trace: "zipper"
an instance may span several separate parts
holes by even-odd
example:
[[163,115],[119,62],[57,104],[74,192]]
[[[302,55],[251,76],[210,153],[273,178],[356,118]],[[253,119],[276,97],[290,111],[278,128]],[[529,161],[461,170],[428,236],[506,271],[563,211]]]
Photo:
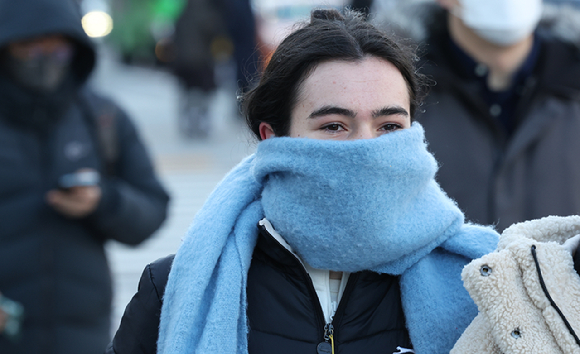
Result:
[[331,323],[327,323],[324,327],[324,342],[320,343],[317,348],[318,354],[326,354],[330,352],[330,354],[334,354],[334,327],[332,323],[331,321]]
[[343,295],[333,316],[330,323],[325,324],[324,329],[324,342],[319,343],[317,350],[318,354],[335,354],[335,346],[334,341],[335,329],[334,324],[339,323],[342,316],[345,310],[346,304],[348,301],[354,288],[354,285],[359,277],[359,273],[355,273],[350,275],[347,285],[344,291]]
[[344,291],[340,301],[339,300],[338,307],[334,315],[331,323],[339,323],[344,313],[346,305],[354,289],[354,285],[358,280],[360,273],[352,273],[350,275]]
[[[317,345],[317,354],[334,354],[334,324],[338,318],[339,321],[344,313],[346,304],[354,289],[354,285],[360,275],[359,273],[351,274],[335,313],[330,323],[326,323],[323,311],[311,278],[306,270],[297,256],[284,247],[281,246],[284,252],[293,256],[297,261],[300,264],[301,274],[307,280],[306,284],[309,291],[310,296],[313,300],[313,304],[316,312],[316,319],[322,331],[319,336],[325,339]],[[272,235],[267,231],[266,227],[262,225],[258,225],[263,235],[269,237],[278,243]]]

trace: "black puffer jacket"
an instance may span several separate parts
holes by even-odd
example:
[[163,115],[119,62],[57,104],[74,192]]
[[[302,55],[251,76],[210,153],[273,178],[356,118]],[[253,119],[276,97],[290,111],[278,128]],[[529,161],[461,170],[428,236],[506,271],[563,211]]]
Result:
[[493,117],[480,92],[480,82],[458,73],[458,65],[450,54],[446,21],[447,13],[436,4],[415,0],[401,1],[396,8],[377,15],[383,25],[397,23],[400,31],[418,41],[423,49],[422,72],[430,76],[436,83],[430,90],[423,108],[424,112],[416,118],[424,127],[429,147],[440,164],[437,179],[441,186],[466,214],[466,218],[479,224],[496,224],[499,232],[514,223],[550,215],[566,216],[580,213],[580,138],[580,50],[570,42],[575,38],[580,44],[580,13],[576,10],[545,5],[544,14],[537,36],[541,41],[539,57],[532,74],[519,89],[519,103],[512,118],[516,125],[514,133],[508,136],[497,119]]
[[[311,280],[303,266],[295,256],[281,245],[266,231],[262,228],[253,256],[248,278],[247,292],[248,302],[247,314],[250,328],[248,349],[250,354],[263,353],[293,354],[298,353],[315,354],[319,343],[324,342],[325,326],[324,316]],[[335,347],[335,353],[395,353],[397,346],[411,348],[400,299],[399,278],[393,276],[365,271],[351,274],[345,291],[333,320]],[[138,291],[127,307],[116,335],[106,353],[111,354],[155,354],[162,298],[173,257],[169,256],[147,266],[141,278]]]
[[[0,47],[4,48],[8,42],[48,34],[64,34],[77,45],[70,77],[54,94],[44,96],[30,92],[14,84],[3,69],[0,74],[0,292],[7,297],[22,303],[25,309],[24,332],[19,342],[12,342],[0,334],[0,354],[79,354],[102,353],[110,339],[111,279],[104,248],[105,240],[112,239],[135,245],[148,238],[165,220],[168,197],[156,177],[149,157],[132,123],[118,107],[91,92],[84,85],[94,66],[95,54],[90,41],[81,28],[79,11],[73,0],[0,0]],[[81,219],[66,218],[46,203],[46,192],[57,188],[58,177],[81,168],[94,168],[102,173],[102,197],[95,213]],[[92,111],[104,105],[114,109],[114,120],[118,155],[114,175],[107,175],[95,132],[94,118],[102,112]]]

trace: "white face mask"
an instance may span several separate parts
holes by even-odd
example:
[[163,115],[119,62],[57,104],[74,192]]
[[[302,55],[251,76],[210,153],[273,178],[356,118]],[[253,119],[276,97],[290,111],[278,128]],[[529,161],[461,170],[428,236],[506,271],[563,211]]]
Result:
[[479,36],[488,41],[495,44],[505,46],[513,45],[525,38],[533,32],[541,17],[542,4],[542,0],[460,0],[459,6],[454,10],[454,14],[463,20],[466,26],[474,30]]

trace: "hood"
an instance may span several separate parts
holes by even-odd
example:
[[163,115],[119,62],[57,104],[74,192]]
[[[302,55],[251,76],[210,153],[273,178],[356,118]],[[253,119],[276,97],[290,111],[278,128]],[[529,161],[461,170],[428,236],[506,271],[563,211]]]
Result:
[[96,56],[95,50],[91,41],[82,28],[80,7],[76,0],[0,0],[0,49],[12,42],[52,34],[61,34],[71,39],[76,46],[76,52],[73,62],[73,73],[79,82],[85,82],[95,66]]
[[[435,21],[441,16],[445,16],[445,10],[439,6],[435,0],[376,0],[373,6],[373,23],[384,30],[392,31],[403,37],[412,39],[417,43],[425,41],[428,37],[429,29],[434,29],[430,26],[441,26],[443,21]],[[567,3],[556,4],[546,3],[544,0],[542,18],[537,29],[544,35],[557,38],[565,42],[572,43],[580,48],[580,8]]]

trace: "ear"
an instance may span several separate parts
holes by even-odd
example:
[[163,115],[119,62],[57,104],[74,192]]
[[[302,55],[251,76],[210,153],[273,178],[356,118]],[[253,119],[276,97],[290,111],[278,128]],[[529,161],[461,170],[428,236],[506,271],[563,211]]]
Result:
[[260,122],[259,130],[260,136],[262,140],[265,140],[275,136],[274,132],[270,124],[263,122],[261,124]]

